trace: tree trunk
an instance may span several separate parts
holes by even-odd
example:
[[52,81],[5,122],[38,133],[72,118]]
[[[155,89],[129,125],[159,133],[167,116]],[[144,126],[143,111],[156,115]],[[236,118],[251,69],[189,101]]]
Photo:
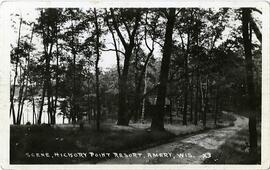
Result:
[[[15,72],[14,78],[13,81],[13,87],[11,91],[10,102],[11,102],[10,109],[10,114],[12,114],[13,122],[13,124],[16,124],[16,120],[14,106],[14,98],[16,86],[16,82],[18,73],[19,55],[17,53],[16,57]],[[18,34],[17,48],[20,49],[20,44],[21,30],[22,22],[22,18],[20,18],[20,20]]]
[[[146,47],[148,48],[149,52],[147,55],[147,56],[142,69],[140,73],[139,78],[137,74],[135,74],[135,77],[136,81],[138,77],[138,79],[136,89],[135,107],[137,108],[136,112],[134,118],[136,122],[139,116],[139,115],[144,108],[141,108],[141,87],[144,79],[146,78],[147,74],[147,69],[149,61],[153,53],[154,49],[154,41],[152,38],[152,48],[150,47],[149,46],[147,42],[147,29],[145,28],[144,38]],[[135,68],[137,66],[138,56],[137,56],[138,54],[136,52],[136,64]],[[144,88],[145,92],[144,90],[143,96],[146,92],[146,88]],[[147,23],[147,15],[146,17],[146,25]],[[144,81],[146,87],[146,81]],[[139,45],[138,46],[139,48]],[[144,101],[145,103],[145,100]]]
[[[43,82],[43,87],[42,98],[38,121],[38,124],[42,123],[41,122],[42,115],[44,103],[45,95],[47,92],[47,107],[48,121],[49,123],[49,118],[51,114],[50,115],[51,109],[50,97],[51,95],[51,83],[50,64],[51,56],[52,52],[53,42],[52,42],[49,44],[47,40],[47,36],[49,35],[49,28],[47,25],[43,25],[43,23],[46,21],[41,21],[42,27],[43,46],[45,55],[45,70]],[[41,18],[43,18],[44,14],[42,9],[41,12]],[[44,29],[48,28],[47,29],[47,30]]]
[[71,104],[72,102],[71,109],[71,116],[72,124],[75,124],[76,122],[76,118],[78,115],[77,116],[77,112],[76,108],[77,110],[76,103],[77,103],[76,98],[76,54],[74,46],[74,35],[73,31],[74,27],[73,26],[73,22],[72,25],[72,45],[73,43],[72,47],[73,63],[73,73],[72,90],[72,100]]
[[[120,62],[120,58],[117,45],[115,36],[112,28],[110,24],[109,23],[108,18],[107,16],[106,18],[106,22],[110,32],[112,36],[114,48],[115,48],[116,58],[117,64],[117,68],[118,76],[120,79],[121,75]],[[105,8],[106,11],[107,12],[105,12],[108,17],[107,10]]]
[[135,55],[134,64],[135,72],[134,70],[135,78],[134,76],[135,87],[134,104],[132,110],[132,114],[134,122],[137,122],[138,121],[139,113],[140,115],[141,103],[140,99],[141,93],[140,93],[141,91],[141,80],[139,80],[139,73],[138,64],[139,60],[138,53],[139,45],[136,44],[136,47],[134,51]]
[[257,140],[256,121],[256,112],[255,93],[253,75],[253,66],[252,55],[251,32],[249,32],[250,21],[251,19],[250,9],[246,8],[242,8],[242,24],[243,38],[246,66],[246,73],[247,87],[248,97],[249,117],[249,136],[250,148],[250,152],[257,160]]
[[170,101],[170,105],[168,106],[169,118],[170,124],[174,123],[173,122],[172,108],[173,105],[172,102],[173,104],[172,99],[171,97],[169,100]]
[[183,125],[187,125],[187,114],[188,98],[188,83],[189,79],[188,74],[188,63],[190,43],[190,33],[188,33],[187,44],[187,51],[184,63],[184,71],[185,69],[184,74],[185,79],[184,90],[184,100],[183,115]]
[[[25,79],[26,81],[25,90],[23,95],[21,107],[20,116],[20,118],[22,114],[25,114],[23,113],[24,103],[27,97],[28,89],[28,84],[30,80],[29,70],[30,58],[30,52],[29,50],[27,54],[26,61],[27,65],[26,70],[24,74],[27,74],[23,77],[27,77]],[[34,30],[33,28],[31,34],[31,35],[29,43],[31,46],[33,37]]]
[[[134,119],[137,120],[141,111],[141,106],[140,108],[141,102],[141,94],[140,96],[141,92],[141,88],[143,80],[146,78],[147,74],[147,67],[150,59],[153,53],[154,49],[151,49],[147,56],[146,60],[144,64],[141,72],[140,73],[137,84],[136,91],[136,97],[135,101],[137,110],[136,109],[136,113]],[[145,88],[145,93],[144,94],[146,93],[146,89]],[[145,80],[144,84],[145,83],[147,82]],[[146,84],[145,84],[145,86],[146,88]]]
[[35,124],[36,122],[36,118],[35,105],[35,101],[32,95],[32,104],[33,114],[33,118],[32,122],[33,120],[32,124]]
[[193,120],[193,72],[192,70],[191,81],[189,88],[190,86],[190,120],[188,121],[192,122]]
[[163,50],[163,54],[160,73],[159,82],[160,83],[158,87],[157,99],[155,113],[152,114],[151,130],[164,130],[164,109],[166,93],[167,82],[168,80],[169,66],[171,57],[172,45],[172,37],[175,20],[175,11],[174,7],[169,9],[169,14],[168,14],[166,27],[165,40]]
[[53,43],[51,43],[49,51],[50,52],[45,55],[46,57],[46,73],[45,71],[46,76],[46,80],[47,96],[47,112],[49,117],[48,118],[48,124],[53,123],[51,122],[52,112],[52,105],[51,98],[52,94],[51,75],[50,66],[51,58]]
[[23,113],[24,115],[23,110],[25,101],[27,97],[28,82],[28,76],[24,79],[26,79],[26,81],[24,93],[22,99],[21,107],[20,114],[20,118]]
[[136,35],[137,30],[139,26],[139,22],[141,18],[141,14],[139,10],[136,13],[135,19],[135,23],[133,27],[132,33],[128,30],[127,26],[126,28],[129,33],[131,33],[127,36],[129,37],[129,42],[127,43],[124,37],[120,31],[119,28],[117,21],[116,23],[116,18],[114,15],[114,11],[111,7],[110,12],[111,10],[112,23],[120,39],[125,50],[124,57],[124,62],[122,74],[120,78],[119,79],[119,88],[118,113],[118,119],[117,124],[127,126],[129,123],[129,116],[127,113],[127,106],[126,108],[127,102],[127,83],[128,73],[130,62],[130,60],[134,46],[135,46],[134,39]]
[[196,91],[195,100],[195,104],[194,119],[194,124],[197,125],[198,123],[198,110],[199,96],[199,70],[200,69],[196,68]]
[[56,102],[56,97],[55,99],[52,95],[51,98],[51,110],[50,114],[51,112],[50,117],[50,123],[54,125],[55,123],[56,125],[56,109],[55,111],[56,108],[55,103],[56,105],[55,100]]
[[36,121],[37,117],[36,116],[35,105],[34,92],[34,88],[32,82],[30,77],[29,82],[31,84],[30,87],[32,104],[33,114],[33,124],[38,123]]
[[250,22],[249,20],[251,28],[254,32],[257,38],[260,42],[261,44],[262,42],[262,35],[258,27],[252,17],[250,15]]
[[56,123],[56,117],[55,119],[57,111],[58,94],[59,76],[59,53],[58,38],[58,28],[56,25],[56,72],[55,74],[56,78],[55,91],[55,95],[54,104],[52,104],[53,106],[53,113],[51,118],[53,119],[51,121],[53,125],[54,124]]
[[202,120],[203,119],[204,109],[205,109],[204,104],[205,104],[204,99],[205,99],[204,96],[205,92],[203,86],[202,77],[200,77],[200,86],[199,84],[200,88],[200,108],[199,106],[200,109],[199,120]]
[[120,78],[119,89],[119,99],[118,108],[119,106],[118,115],[118,120],[117,125],[121,125],[128,126],[129,122],[129,116],[127,113],[127,85],[128,71],[130,63],[130,59],[133,47],[134,47],[134,43],[131,47],[131,44],[126,51],[125,55],[124,64],[122,75]]
[[218,111],[219,103],[219,90],[217,86],[216,92],[215,105],[214,123],[216,127],[217,125],[217,120],[219,109]]
[[19,84],[20,88],[18,100],[19,100],[18,103],[17,118],[16,124],[19,124],[17,125],[21,124],[21,120],[22,114],[21,109],[23,100],[23,96],[25,85],[25,74],[22,76],[20,76],[20,81],[23,81],[22,85],[21,83]]
[[100,44],[99,40],[100,34],[100,30],[98,24],[98,20],[97,15],[96,8],[94,8],[95,21],[96,35],[96,58],[95,67],[96,83],[96,108],[97,112],[96,123],[97,123],[96,125],[98,132],[100,129],[100,99],[99,82],[99,68],[98,63],[99,65],[100,54],[99,50]]
[[[134,107],[135,107],[134,111],[135,109],[134,117],[134,121],[137,122],[140,114],[141,108],[141,99],[140,101],[141,94],[140,96],[141,92],[141,84],[142,83],[138,82],[136,88],[135,93],[135,97],[134,101],[135,105]],[[140,81],[139,79],[138,81]]]
[[203,126],[206,127],[206,120],[208,109],[208,75],[206,78],[206,89],[205,87],[203,98],[204,96],[204,102],[203,117]]
[[73,83],[72,90],[72,99],[71,114],[71,118],[72,124],[75,124],[76,122],[76,118],[77,114],[75,113],[77,113],[76,108],[76,89],[75,91],[76,87],[76,55],[77,54],[73,53],[73,78],[72,85]]
[[90,88],[90,77],[88,80],[88,88],[87,86],[88,92],[87,98],[88,110],[88,121],[90,125],[91,123],[91,118],[92,110],[90,96],[90,91],[91,93]]
[[[146,100],[144,96],[142,103],[143,103],[142,108],[141,120],[143,123],[145,115]],[[146,68],[144,76],[144,88],[143,93],[145,96],[147,89],[147,68]]]
[[45,82],[44,80],[43,87],[43,88],[41,100],[40,109],[38,117],[38,119],[37,123],[40,124],[41,124],[41,120],[43,111],[44,102],[46,91],[46,87]]

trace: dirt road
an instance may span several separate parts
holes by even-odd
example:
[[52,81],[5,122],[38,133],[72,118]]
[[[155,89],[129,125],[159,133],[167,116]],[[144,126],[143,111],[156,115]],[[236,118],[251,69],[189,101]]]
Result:
[[[207,158],[211,157],[211,153],[212,153],[216,150],[229,139],[237,132],[244,128],[247,128],[248,124],[248,118],[234,114],[236,119],[233,126],[225,128],[219,129],[210,130],[204,133],[199,134],[183,138],[180,137],[175,139],[174,142],[169,143],[158,146],[144,150],[131,154],[121,154],[115,153],[116,158],[101,162],[97,164],[201,164]],[[231,114],[230,112],[225,114]]]

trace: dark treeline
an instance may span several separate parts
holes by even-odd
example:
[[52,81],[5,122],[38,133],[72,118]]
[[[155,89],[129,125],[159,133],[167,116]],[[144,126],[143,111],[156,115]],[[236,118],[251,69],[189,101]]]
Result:
[[[130,121],[151,120],[151,130],[164,130],[164,122],[168,119],[170,123],[175,122],[179,116],[183,125],[193,124],[197,125],[201,122],[206,127],[208,118],[213,118],[216,125],[219,120],[222,110],[243,111],[249,113],[250,129],[252,151],[256,152],[256,119],[260,118],[261,94],[261,43],[260,22],[253,15],[261,12],[255,9],[237,9],[221,8],[217,10],[211,9],[187,8],[154,9],[138,8],[85,9],[71,8],[64,9],[52,8],[37,9],[39,16],[35,22],[30,22],[22,16],[17,14],[13,15],[13,26],[18,35],[17,42],[12,44],[11,59],[12,66],[11,79],[10,115],[14,124],[22,124],[23,110],[27,102],[31,104],[33,116],[32,124],[41,124],[43,114],[47,114],[49,124],[55,124],[57,115],[61,115],[73,124],[95,121],[98,131],[102,126],[102,121],[110,119],[117,120],[118,125],[129,125]],[[101,66],[104,54],[110,54],[110,60],[115,61],[116,67],[105,70]],[[230,25],[231,20],[236,23],[234,26]]]

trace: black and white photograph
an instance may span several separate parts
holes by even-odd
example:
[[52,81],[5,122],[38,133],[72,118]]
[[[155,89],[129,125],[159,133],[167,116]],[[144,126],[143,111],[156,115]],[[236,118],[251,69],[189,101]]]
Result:
[[264,10],[254,2],[254,6],[244,7],[213,6],[193,7],[180,6],[168,7],[137,7],[106,6],[30,7],[26,8],[18,6],[9,10],[5,18],[9,22],[8,43],[8,78],[4,84],[8,84],[8,103],[6,111],[1,110],[1,115],[8,117],[5,122],[9,128],[8,145],[9,151],[8,160],[10,165],[55,165],[59,164],[108,165],[112,164],[123,165],[161,165],[165,164],[180,165],[260,165],[268,162],[262,162],[262,132],[264,127],[263,120],[266,114],[263,103],[267,105],[269,101],[264,102],[263,97],[265,88],[261,88],[268,83],[263,76],[263,60],[270,55],[263,52],[264,38],[268,38],[263,29]]

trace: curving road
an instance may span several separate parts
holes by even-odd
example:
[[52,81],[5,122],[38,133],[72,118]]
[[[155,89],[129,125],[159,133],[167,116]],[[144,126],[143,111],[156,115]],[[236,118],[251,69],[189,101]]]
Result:
[[[248,119],[245,117],[239,115],[233,114],[236,119],[233,126],[225,128],[220,129],[216,129],[210,130],[204,133],[199,134],[187,137],[187,138],[180,137],[175,139],[174,142],[169,143],[158,146],[137,152],[130,156],[126,155],[118,156],[120,157],[101,162],[98,162],[98,164],[201,164],[207,158],[211,157],[211,153],[219,148],[225,141],[231,137],[237,132],[243,129],[248,127]],[[231,114],[230,112],[225,114]]]

